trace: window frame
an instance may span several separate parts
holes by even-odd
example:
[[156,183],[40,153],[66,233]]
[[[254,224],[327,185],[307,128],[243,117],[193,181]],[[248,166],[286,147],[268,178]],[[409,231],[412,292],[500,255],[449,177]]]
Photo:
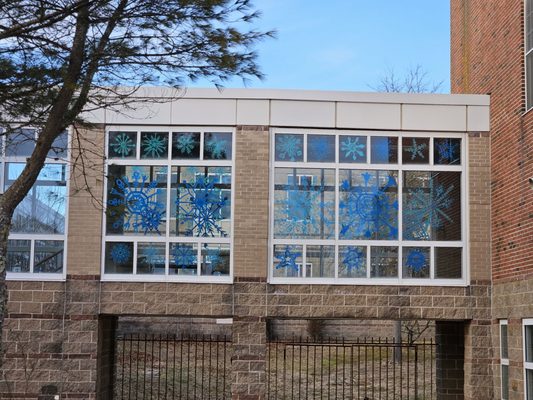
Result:
[[[469,254],[469,215],[468,202],[469,194],[468,135],[464,132],[395,131],[354,130],[334,129],[311,129],[271,127],[270,132],[270,150],[271,158],[269,176],[270,181],[269,200],[269,232],[268,281],[273,284],[319,284],[342,285],[384,285],[439,286],[468,286],[470,281]],[[334,169],[335,176],[335,237],[331,239],[274,239],[275,172],[276,168],[319,169]],[[398,240],[338,240],[339,208],[339,173],[341,169],[364,170],[390,170],[398,172]],[[461,241],[412,241],[402,240],[403,176],[403,171],[450,172],[461,172]],[[335,277],[313,278],[274,277],[274,247],[276,245],[302,245],[302,264],[307,264],[305,245],[335,245]],[[275,161],[275,134],[303,134],[303,161],[307,158],[307,144],[306,135],[334,134],[336,137],[335,162]],[[339,246],[349,246],[366,246],[366,278],[339,278]],[[392,278],[371,277],[371,246],[398,246],[398,277]],[[402,271],[403,247],[430,247],[430,278],[404,278]],[[461,279],[435,278],[435,251],[436,247],[456,247],[462,249]],[[434,155],[433,146],[435,138],[461,138],[461,165],[434,165]],[[429,164],[403,164],[402,155],[402,138],[430,137]],[[388,164],[371,164],[371,136],[398,137],[397,162]],[[340,136],[366,136],[366,163],[339,163]]]
[[[58,157],[46,157],[45,164],[56,164],[65,165],[65,188],[66,192],[65,207],[64,233],[60,234],[9,233],[8,240],[30,240],[30,272],[16,272],[6,271],[6,280],[17,281],[31,280],[40,281],[65,281],[67,276],[68,247],[69,207],[70,194],[71,154],[71,149],[72,127],[66,128],[67,134],[67,142],[66,157],[62,158]],[[39,240],[49,240],[47,241],[59,240],[63,242],[63,264],[62,273],[54,273],[34,272],[35,242]],[[6,164],[11,163],[26,163],[29,156],[10,156],[6,155],[7,139],[6,135],[0,135],[0,193],[4,192]],[[39,134],[39,129],[34,127],[24,127],[21,129],[33,129],[36,141]],[[11,128],[18,128],[16,125]]]
[[[533,108],[533,98],[529,98],[528,94],[530,85],[533,85],[528,78],[528,56],[531,55],[530,59],[530,63],[533,64],[533,42],[531,47],[528,51],[528,42],[527,38],[528,28],[527,14],[528,10],[528,2],[533,14],[533,0],[524,0],[524,30],[523,34],[524,46],[524,77],[525,99],[525,114]],[[533,65],[531,65],[532,71],[533,69]]]
[[529,362],[526,361],[527,347],[527,343],[526,326],[533,326],[533,318],[527,318],[522,320],[522,332],[523,336],[522,340],[523,360],[523,368],[524,390],[524,399],[531,400],[533,399],[528,399],[527,395],[528,391],[527,382],[527,370],[533,370],[533,361]]
[[[504,397],[503,388],[504,387],[503,382],[503,366],[507,366],[507,370],[509,374],[509,363],[508,340],[509,336],[508,321],[507,319],[500,319],[499,322],[499,336],[500,358],[500,392],[502,400],[508,400],[508,397]],[[505,359],[503,356],[502,326],[507,326],[507,356]],[[509,389],[509,375],[507,375],[507,386]]]
[[[105,153],[104,179],[103,186],[103,199],[104,209],[102,215],[101,252],[100,268],[102,281],[117,282],[174,282],[197,283],[216,283],[225,284],[233,282],[234,264],[234,249],[235,171],[236,147],[236,127],[220,126],[124,125],[107,125],[105,131],[104,149]],[[159,236],[129,235],[107,235],[106,230],[107,218],[106,214],[107,206],[107,199],[108,169],[110,165],[129,166],[159,166],[167,168],[167,177],[166,188],[167,192],[166,205],[166,210],[170,210],[172,184],[171,179],[173,167],[193,166],[198,167],[231,167],[231,220],[228,238],[213,237],[181,236],[170,235],[170,229],[169,218],[165,219],[165,232]],[[201,262],[198,258],[196,275],[172,275],[168,273],[170,264],[169,253],[171,243],[195,244],[197,248],[197,254],[201,254],[201,244],[225,244],[229,246],[230,256],[229,274],[221,276],[211,276],[201,275]],[[200,140],[200,159],[172,159],[172,133],[190,133],[192,132],[213,133],[225,132],[232,134],[232,153],[231,160],[203,160],[204,140]],[[165,274],[137,274],[137,253],[138,243],[165,243]],[[105,273],[105,250],[106,242],[133,242],[133,262],[132,273]],[[108,157],[109,143],[109,133],[114,131],[136,132],[139,138],[136,144],[136,153],[139,157],[122,159]],[[140,149],[141,141],[140,136],[141,132],[164,132],[169,134],[169,144],[167,150],[167,158],[157,159],[144,159],[140,157]],[[199,137],[203,138],[203,134]]]

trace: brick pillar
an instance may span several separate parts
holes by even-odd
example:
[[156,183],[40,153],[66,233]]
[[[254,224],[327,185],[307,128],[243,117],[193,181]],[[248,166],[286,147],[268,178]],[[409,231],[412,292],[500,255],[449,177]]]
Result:
[[101,400],[111,400],[113,395],[113,379],[115,347],[115,336],[118,319],[114,316],[100,316],[98,322],[98,342],[97,365],[97,398]]
[[492,366],[491,320],[473,320],[466,323],[464,344],[465,348],[465,358],[464,362],[465,378],[464,391],[466,400],[482,400],[494,398]]
[[438,400],[460,400],[464,399],[464,322],[435,321],[435,332],[437,348],[436,349],[436,386]]

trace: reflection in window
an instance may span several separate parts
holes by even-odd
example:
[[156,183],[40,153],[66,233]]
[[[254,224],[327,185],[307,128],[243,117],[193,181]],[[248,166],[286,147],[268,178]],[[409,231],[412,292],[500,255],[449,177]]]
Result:
[[31,244],[31,240],[8,240],[7,257],[7,271],[16,273],[30,272]]
[[398,278],[398,247],[387,247],[383,246],[377,247],[371,246],[371,261],[370,276],[376,278]]
[[394,137],[388,137],[373,136],[371,139],[371,164],[391,164],[397,163],[398,159],[398,138]]
[[35,243],[34,268],[34,272],[39,273],[61,273],[63,269],[63,241],[47,240],[36,240]]
[[335,136],[329,135],[307,135],[307,162],[335,162]]
[[31,155],[35,147],[36,137],[36,133],[35,129],[30,129],[25,128],[21,129],[16,129],[6,135],[6,142],[5,155],[8,157],[27,157]]

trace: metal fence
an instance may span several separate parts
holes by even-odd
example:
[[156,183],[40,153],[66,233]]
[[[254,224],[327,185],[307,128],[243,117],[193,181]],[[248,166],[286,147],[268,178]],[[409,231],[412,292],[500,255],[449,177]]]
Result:
[[394,343],[394,339],[380,338],[350,342],[335,340],[317,343],[306,340],[276,341],[270,343],[267,364],[267,385],[268,399],[359,399],[363,400],[388,399],[394,400],[403,399],[435,399],[435,345],[432,339],[416,343]]
[[230,399],[230,361],[230,340],[225,337],[192,337],[164,335],[133,335],[120,335],[116,340],[114,380],[114,398],[131,400],[166,399]]

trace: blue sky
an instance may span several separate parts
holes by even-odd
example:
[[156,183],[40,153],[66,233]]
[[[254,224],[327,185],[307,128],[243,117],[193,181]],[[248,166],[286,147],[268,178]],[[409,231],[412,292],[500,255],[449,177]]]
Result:
[[[265,41],[258,46],[260,56],[259,63],[267,78],[262,82],[255,80],[247,86],[255,88],[272,88],[370,91],[391,68],[399,77],[411,67],[419,64],[428,72],[428,80],[432,82],[443,82],[440,92],[449,92],[450,37],[449,30],[449,0],[329,0],[255,0],[255,6],[264,13],[258,24],[261,29],[277,29],[278,39]],[[243,87],[242,81],[234,80],[224,86],[229,87]],[[198,82],[195,86],[206,86],[206,82]]]

